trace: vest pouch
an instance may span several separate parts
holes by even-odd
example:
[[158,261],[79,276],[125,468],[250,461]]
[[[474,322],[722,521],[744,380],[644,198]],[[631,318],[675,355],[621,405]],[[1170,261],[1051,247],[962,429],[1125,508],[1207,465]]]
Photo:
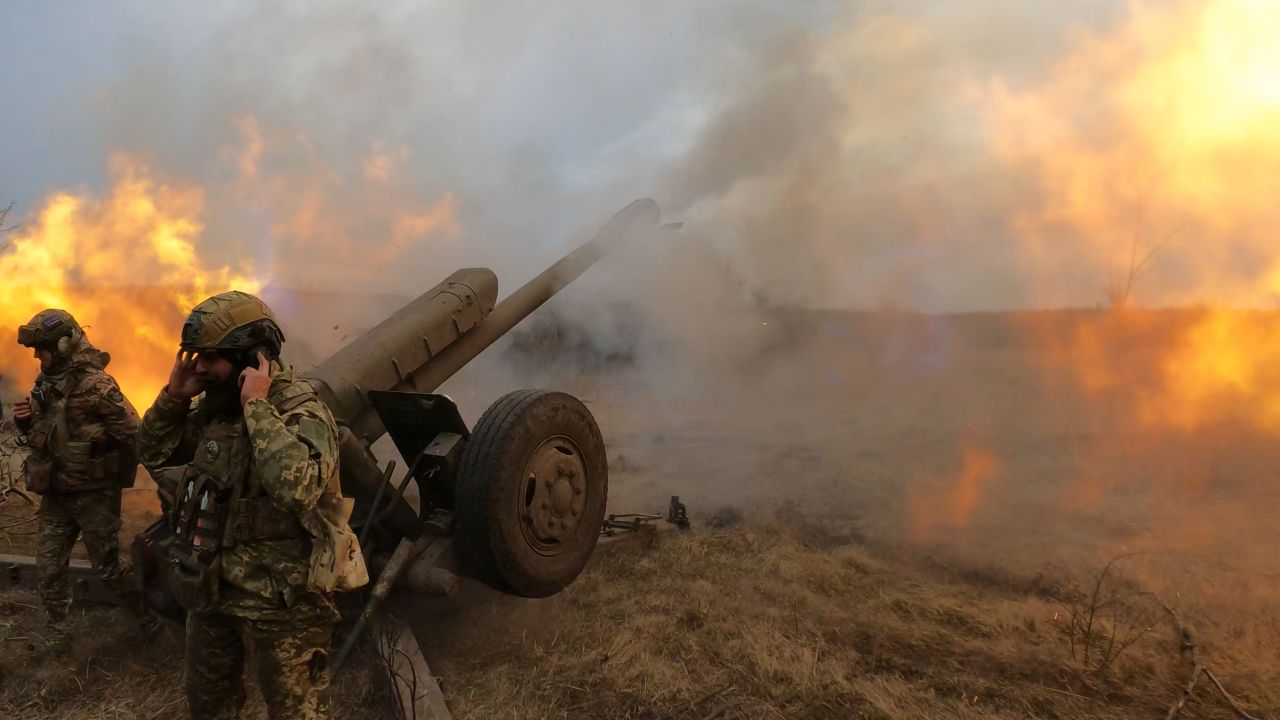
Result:
[[27,445],[34,451],[47,453],[49,449],[48,445],[53,429],[53,424],[44,418],[38,418],[31,428],[29,433]]
[[179,605],[189,612],[206,612],[212,610],[218,603],[221,571],[220,554],[214,553],[183,552],[187,548],[180,548],[175,545],[170,551],[168,559],[164,566],[164,580],[167,588]]
[[232,504],[231,491],[220,488],[217,479],[201,475],[192,476],[188,474],[183,477],[176,502],[170,512],[171,524],[177,542],[193,555],[203,556],[214,553],[223,547],[229,508]]
[[349,525],[355,501],[342,495],[336,473],[331,479],[315,508],[303,514],[300,520],[313,539],[308,578],[308,588],[321,593],[351,591],[368,583],[369,577],[363,554],[356,536]]
[[92,455],[92,443],[88,441],[66,441],[64,453],[65,453],[64,464],[69,469],[76,469],[87,474],[89,471],[89,462]]
[[101,453],[91,458],[88,465],[88,477],[91,482],[117,486],[123,488],[133,487],[134,473],[126,473],[122,470],[121,453],[115,449],[105,453]]
[[33,453],[26,458],[24,465],[25,469],[24,473],[27,489],[34,493],[43,495],[51,491],[52,485],[52,463],[41,453]]
[[219,530],[221,518],[225,515],[225,502],[215,480],[206,476],[194,475],[185,468],[178,480],[177,496],[169,514],[173,537],[161,573],[166,588],[180,607],[191,612],[202,612],[212,609],[218,602],[221,571]]
[[92,477],[92,444],[87,441],[68,441],[62,444],[61,471],[58,475],[57,489],[63,491],[73,490],[92,484],[102,479]]

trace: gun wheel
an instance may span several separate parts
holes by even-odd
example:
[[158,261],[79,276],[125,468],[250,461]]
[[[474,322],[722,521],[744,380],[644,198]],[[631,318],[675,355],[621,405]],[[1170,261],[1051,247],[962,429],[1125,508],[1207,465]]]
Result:
[[486,411],[473,430],[460,464],[456,508],[459,551],[465,563],[464,571],[502,591],[526,597],[544,597],[556,593],[575,579],[593,552],[603,520],[607,496],[607,466],[603,440],[594,418],[580,401],[565,393],[524,389],[503,396]]

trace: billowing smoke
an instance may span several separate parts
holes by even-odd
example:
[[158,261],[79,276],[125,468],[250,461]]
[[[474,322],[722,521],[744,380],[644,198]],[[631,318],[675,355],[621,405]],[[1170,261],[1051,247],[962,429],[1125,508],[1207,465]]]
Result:
[[[1022,80],[1066,44],[1061,29],[1104,14],[1076,9],[1057,18],[1002,1],[956,11],[927,3],[720,3],[647,5],[607,2],[555,14],[528,2],[483,9],[466,3],[395,4],[369,9],[336,2],[265,8],[248,3],[179,12],[118,6],[101,18],[67,18],[31,11],[30,37],[57,37],[63,49],[92,42],[92,20],[124,28],[125,44],[109,44],[94,74],[46,52],[54,77],[76,78],[44,89],[15,83],[11,92],[55,119],[31,133],[44,141],[5,146],[3,168],[32,168],[31,177],[5,171],[6,193],[34,213],[46,188],[104,177],[108,155],[128,152],[169,180],[194,182],[208,191],[204,250],[214,263],[251,259],[259,272],[285,287],[376,282],[370,277],[343,280],[330,257],[345,247],[400,246],[396,261],[367,263],[379,287],[413,291],[436,269],[463,261],[494,263],[518,276],[532,258],[545,259],[637,194],[654,194],[709,236],[746,282],[777,300],[850,307],[890,302],[939,310],[1026,304],[1002,228],[1009,181],[991,167],[974,88],[993,76]],[[431,209],[454,208],[461,237],[447,242],[410,220],[393,221],[397,209],[416,217]],[[1016,42],[993,30],[1000,23],[1022,27]],[[969,259],[962,274],[950,260]]]
[[[1275,219],[1267,213],[1272,142],[1256,158],[1232,140],[1231,129],[1262,127],[1276,110],[1265,84],[1269,44],[1246,39],[1223,48],[1233,27],[1267,27],[1266,7],[1244,0],[1130,6],[1095,1],[1057,10],[1000,0],[958,6],[931,2],[761,2],[600,4],[555,13],[535,4],[398,3],[364,8],[334,1],[272,7],[236,2],[199,10],[120,6],[71,19],[41,8],[11,12],[22,43],[53,39],[44,86],[11,76],[5,95],[31,109],[15,130],[30,139],[0,148],[0,189],[33,216],[51,187],[109,184],[107,157],[124,152],[166,182],[198,184],[206,192],[202,252],[213,266],[248,264],[267,283],[290,288],[415,292],[458,263],[495,265],[502,277],[524,277],[636,195],[656,195],[750,292],[771,303],[850,308],[889,305],[939,311],[1095,304],[1139,237],[1144,250],[1163,244],[1141,289],[1148,303],[1202,301],[1206,292],[1256,304],[1270,301],[1254,274],[1274,263],[1257,239]],[[1224,206],[1219,197],[1235,177],[1238,199]],[[91,71],[78,62],[89,50],[102,54]],[[1204,73],[1187,78],[1196,59],[1208,55]],[[1203,120],[1201,106],[1221,109],[1219,121]],[[1202,250],[1208,234],[1219,251]]]

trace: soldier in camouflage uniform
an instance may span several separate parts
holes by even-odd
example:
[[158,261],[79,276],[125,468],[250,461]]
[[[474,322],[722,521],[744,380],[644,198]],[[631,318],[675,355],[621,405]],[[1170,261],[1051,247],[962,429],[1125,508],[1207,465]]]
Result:
[[269,308],[253,295],[232,291],[209,298],[194,309],[182,331],[181,346],[168,383],[142,421],[139,444],[140,459],[157,480],[174,536],[164,572],[166,586],[186,610],[185,684],[192,719],[237,718],[245,697],[242,677],[247,654],[255,660],[254,672],[272,718],[327,718],[331,630],[340,617],[327,586],[317,586],[312,574],[315,511],[337,497],[337,433],[334,419],[309,384],[296,378],[291,368],[278,358],[284,338]]
[[14,403],[14,422],[26,438],[29,452],[24,473],[28,489],[43,496],[38,514],[38,569],[40,593],[48,618],[43,640],[49,653],[63,654],[70,645],[64,622],[70,605],[68,573],[71,550],[81,534],[91,560],[102,579],[138,617],[145,634],[154,629],[155,621],[143,608],[128,567],[119,557],[118,544],[122,488],[132,486],[137,466],[135,446],[139,418],[113,378],[104,371],[111,357],[92,345],[75,319],[64,310],[43,310],[18,330],[18,343],[31,348],[42,366],[31,395]]

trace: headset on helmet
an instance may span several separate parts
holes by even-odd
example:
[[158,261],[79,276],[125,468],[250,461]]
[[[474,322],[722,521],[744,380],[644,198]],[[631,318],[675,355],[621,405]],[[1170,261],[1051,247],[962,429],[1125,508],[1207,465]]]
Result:
[[51,308],[40,311],[25,325],[19,326],[17,343],[29,347],[40,347],[52,349],[60,356],[66,356],[78,345],[83,336],[83,330],[73,316],[65,310]]

